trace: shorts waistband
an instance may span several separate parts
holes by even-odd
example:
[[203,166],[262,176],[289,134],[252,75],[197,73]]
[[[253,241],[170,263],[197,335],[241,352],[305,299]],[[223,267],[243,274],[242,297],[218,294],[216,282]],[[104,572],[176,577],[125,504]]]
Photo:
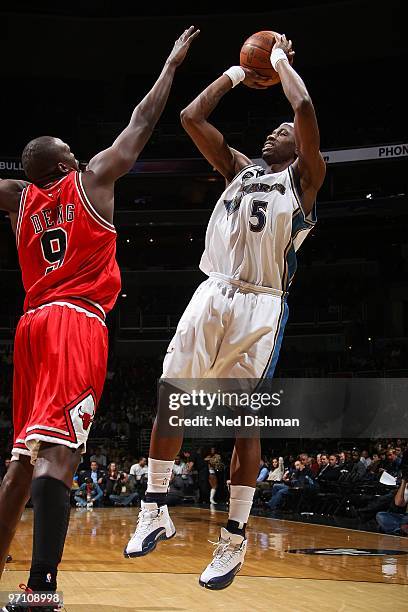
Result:
[[83,313],[91,318],[95,318],[99,319],[102,324],[105,325],[104,316],[102,309],[98,306],[81,299],[69,298],[65,300],[58,300],[42,304],[33,308],[28,309],[25,314],[31,313],[51,306],[55,305],[63,307],[67,307]]
[[280,290],[274,288],[257,285],[238,279],[232,278],[220,273],[215,272],[211,272],[209,275],[210,278],[218,278],[224,282],[228,284],[242,288],[255,293],[263,293],[285,298],[288,296],[288,292]]

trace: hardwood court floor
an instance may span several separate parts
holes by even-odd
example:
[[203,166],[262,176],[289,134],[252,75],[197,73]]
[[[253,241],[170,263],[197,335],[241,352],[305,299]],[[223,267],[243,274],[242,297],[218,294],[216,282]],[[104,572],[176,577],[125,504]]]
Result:
[[[177,536],[169,542],[160,543],[156,551],[145,557],[126,560],[121,553],[133,531],[138,509],[117,509],[73,510],[64,556],[59,575],[59,588],[64,592],[66,612],[196,612],[218,610],[237,612],[263,611],[292,612],[340,612],[408,610],[408,555],[396,553],[408,551],[408,539],[346,529],[256,517],[250,517],[249,546],[244,567],[232,586],[222,592],[211,592],[198,586],[198,575],[210,560],[213,548],[208,540],[217,541],[220,526],[225,522],[226,514],[213,510],[181,507],[170,510],[177,529]],[[0,591],[15,590],[20,582],[26,581],[31,552],[32,511],[27,510],[24,514],[11,550],[13,562],[8,565],[0,587]],[[324,549],[328,548],[389,550],[387,554],[379,556],[361,556],[349,553],[340,555],[293,553],[287,551],[298,549]]]

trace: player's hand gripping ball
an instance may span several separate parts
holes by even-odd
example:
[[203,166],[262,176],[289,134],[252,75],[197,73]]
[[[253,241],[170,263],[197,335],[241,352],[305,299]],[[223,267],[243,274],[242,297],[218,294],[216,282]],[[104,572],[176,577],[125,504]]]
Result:
[[[292,49],[292,41],[288,41],[285,35],[281,35],[273,31],[262,31],[254,34],[245,41],[240,52],[240,63],[249,78],[244,80],[244,83],[250,87],[259,88],[265,88],[280,82],[279,74],[272,68],[270,57],[273,48],[281,48],[286,54],[291,64],[295,53]],[[262,78],[255,79],[255,74]],[[247,73],[249,69],[253,73]]]

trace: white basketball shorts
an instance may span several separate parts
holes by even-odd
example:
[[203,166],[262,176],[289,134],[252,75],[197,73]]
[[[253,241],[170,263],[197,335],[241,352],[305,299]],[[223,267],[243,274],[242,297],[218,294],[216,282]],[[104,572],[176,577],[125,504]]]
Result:
[[255,378],[272,377],[278,357],[288,313],[286,298],[282,291],[253,285],[239,280],[231,279],[214,273],[198,287],[179,322],[174,336],[169,345],[163,364],[163,378]]

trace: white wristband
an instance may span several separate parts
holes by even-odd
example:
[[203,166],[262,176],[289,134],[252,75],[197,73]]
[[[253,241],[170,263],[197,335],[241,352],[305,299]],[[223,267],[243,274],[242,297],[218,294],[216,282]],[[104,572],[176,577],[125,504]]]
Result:
[[227,70],[222,74],[224,74],[228,76],[232,82],[233,89],[236,85],[237,85],[242,81],[244,80],[246,75],[245,72],[241,66],[232,66]]
[[273,49],[270,57],[272,66],[275,71],[276,71],[277,63],[282,60],[288,61],[288,60],[287,56],[283,50],[284,49],[277,48]]

